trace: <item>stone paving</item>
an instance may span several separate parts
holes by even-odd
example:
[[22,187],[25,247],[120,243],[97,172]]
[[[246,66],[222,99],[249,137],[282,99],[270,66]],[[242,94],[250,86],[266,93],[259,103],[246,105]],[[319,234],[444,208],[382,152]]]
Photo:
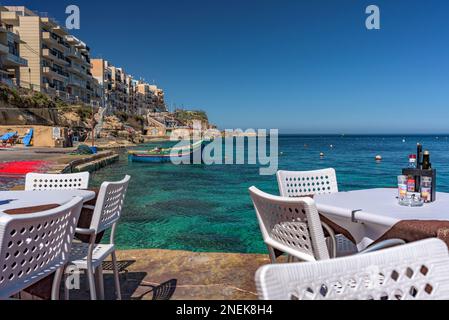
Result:
[[[119,264],[122,268],[120,275],[123,299],[132,300],[251,300],[257,299],[254,277],[257,269],[261,266],[269,263],[268,255],[215,253],[197,253],[182,251],[158,250],[132,250],[128,251],[118,251]],[[112,273],[107,263],[104,272],[106,299],[110,300],[115,299]],[[89,294],[86,287],[87,282],[84,275],[81,279],[81,290],[72,292],[71,299],[89,299]]]

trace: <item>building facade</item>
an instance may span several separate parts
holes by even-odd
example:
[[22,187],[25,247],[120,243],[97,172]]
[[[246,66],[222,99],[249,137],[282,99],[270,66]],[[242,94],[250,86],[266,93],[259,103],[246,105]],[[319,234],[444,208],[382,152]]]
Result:
[[11,86],[15,85],[19,86],[60,98],[69,103],[83,103],[106,107],[107,113],[118,112],[125,112],[131,114],[145,116],[151,113],[166,111],[163,90],[142,80],[136,80],[122,68],[113,65],[104,59],[90,59],[90,48],[84,42],[72,35],[63,27],[53,19],[43,14],[36,13],[23,6],[0,6],[0,81]]
[[19,17],[13,12],[9,12],[6,7],[0,6],[0,82],[12,86],[20,85],[20,68],[26,68],[28,65],[28,61],[20,56],[21,40],[19,34],[14,28],[19,25]]
[[130,114],[145,116],[151,112],[161,112],[166,110],[163,91],[156,86],[140,81],[135,80],[132,76],[126,73],[124,69],[113,65],[105,59],[92,59],[92,73],[99,83],[103,90],[104,102],[108,109],[109,113],[116,112],[126,112]]
[[18,17],[18,23],[13,29],[21,35],[20,53],[28,62],[28,67],[20,67],[20,86],[58,97],[67,102],[74,103],[98,104],[100,99],[98,87],[99,85],[92,75],[91,71],[92,67],[90,59],[90,49],[84,42],[69,34],[67,30],[52,19],[33,12],[25,7],[6,7],[10,13]]
[[166,107],[164,99],[164,93],[162,89],[160,89],[155,85],[151,85],[145,82],[139,81],[136,88],[137,93],[137,97],[139,104],[140,109],[146,111],[143,113],[166,112]]

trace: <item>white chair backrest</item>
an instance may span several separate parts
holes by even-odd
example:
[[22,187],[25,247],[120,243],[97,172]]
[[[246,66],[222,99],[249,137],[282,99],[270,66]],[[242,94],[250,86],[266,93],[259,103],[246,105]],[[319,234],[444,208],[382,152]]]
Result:
[[338,187],[336,173],[334,169],[323,169],[325,170],[307,171],[278,171],[277,178],[281,196],[286,197],[298,197],[309,196],[319,194],[338,193]]
[[403,299],[408,300],[449,299],[449,258],[447,245],[439,239],[430,239],[377,252],[324,261],[298,264],[278,265],[271,265],[260,268],[256,274],[256,283],[260,299],[267,300],[395,300]]
[[267,245],[292,255],[305,261],[313,261],[325,259],[329,259],[329,253],[327,248],[321,223],[315,203],[312,198],[287,198],[270,195],[263,192],[252,186],[250,192],[258,219],[264,240]]
[[25,190],[28,191],[40,191],[63,190],[75,190],[77,189],[84,190],[88,188],[89,180],[90,175],[89,172],[80,172],[82,173],[64,174],[49,174],[29,173],[26,175]]
[[101,232],[113,226],[120,218],[123,207],[124,200],[130,178],[130,176],[126,176],[121,182],[104,182],[100,189],[91,224],[91,228],[97,233]]
[[0,216],[0,299],[6,299],[46,277],[63,265],[68,261],[71,245],[84,200],[80,197],[76,197],[70,202],[62,206],[48,211],[38,213],[18,215],[8,215],[4,214]]

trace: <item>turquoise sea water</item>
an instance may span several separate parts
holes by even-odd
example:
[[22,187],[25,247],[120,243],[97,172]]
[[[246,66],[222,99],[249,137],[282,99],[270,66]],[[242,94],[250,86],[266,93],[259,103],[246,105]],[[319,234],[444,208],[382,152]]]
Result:
[[[133,176],[128,191],[123,217],[117,231],[117,242],[120,248],[154,248],[214,252],[264,253],[265,249],[247,189],[254,185],[269,193],[278,194],[276,176],[259,176],[259,166],[241,165],[189,165],[177,166],[170,164],[149,164],[129,163],[124,153],[119,163],[93,174],[92,186],[99,186],[104,180],[119,180],[126,174]],[[279,159],[279,169],[292,170],[311,170],[331,167],[336,168],[340,190],[351,190],[381,187],[395,187],[397,176],[408,161],[408,155],[416,152],[416,142],[424,143],[424,148],[431,151],[433,167],[438,170],[438,191],[449,192],[449,141],[447,136],[280,136],[279,141],[279,150],[282,154]],[[379,154],[385,159],[380,163],[376,163],[374,159]],[[325,158],[321,160],[319,156],[320,152],[325,152]],[[143,146],[148,149],[156,144]]]

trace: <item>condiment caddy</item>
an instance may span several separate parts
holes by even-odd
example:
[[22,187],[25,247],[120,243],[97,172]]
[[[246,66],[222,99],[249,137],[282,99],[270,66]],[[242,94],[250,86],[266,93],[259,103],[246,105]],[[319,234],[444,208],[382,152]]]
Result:
[[437,174],[436,169],[433,169],[430,160],[430,154],[427,150],[423,152],[422,144],[418,144],[416,155],[410,155],[408,168],[404,168],[402,171],[402,176],[398,177],[399,198],[399,202],[401,205],[414,206],[421,206],[425,203],[428,203],[436,201],[436,186]]

